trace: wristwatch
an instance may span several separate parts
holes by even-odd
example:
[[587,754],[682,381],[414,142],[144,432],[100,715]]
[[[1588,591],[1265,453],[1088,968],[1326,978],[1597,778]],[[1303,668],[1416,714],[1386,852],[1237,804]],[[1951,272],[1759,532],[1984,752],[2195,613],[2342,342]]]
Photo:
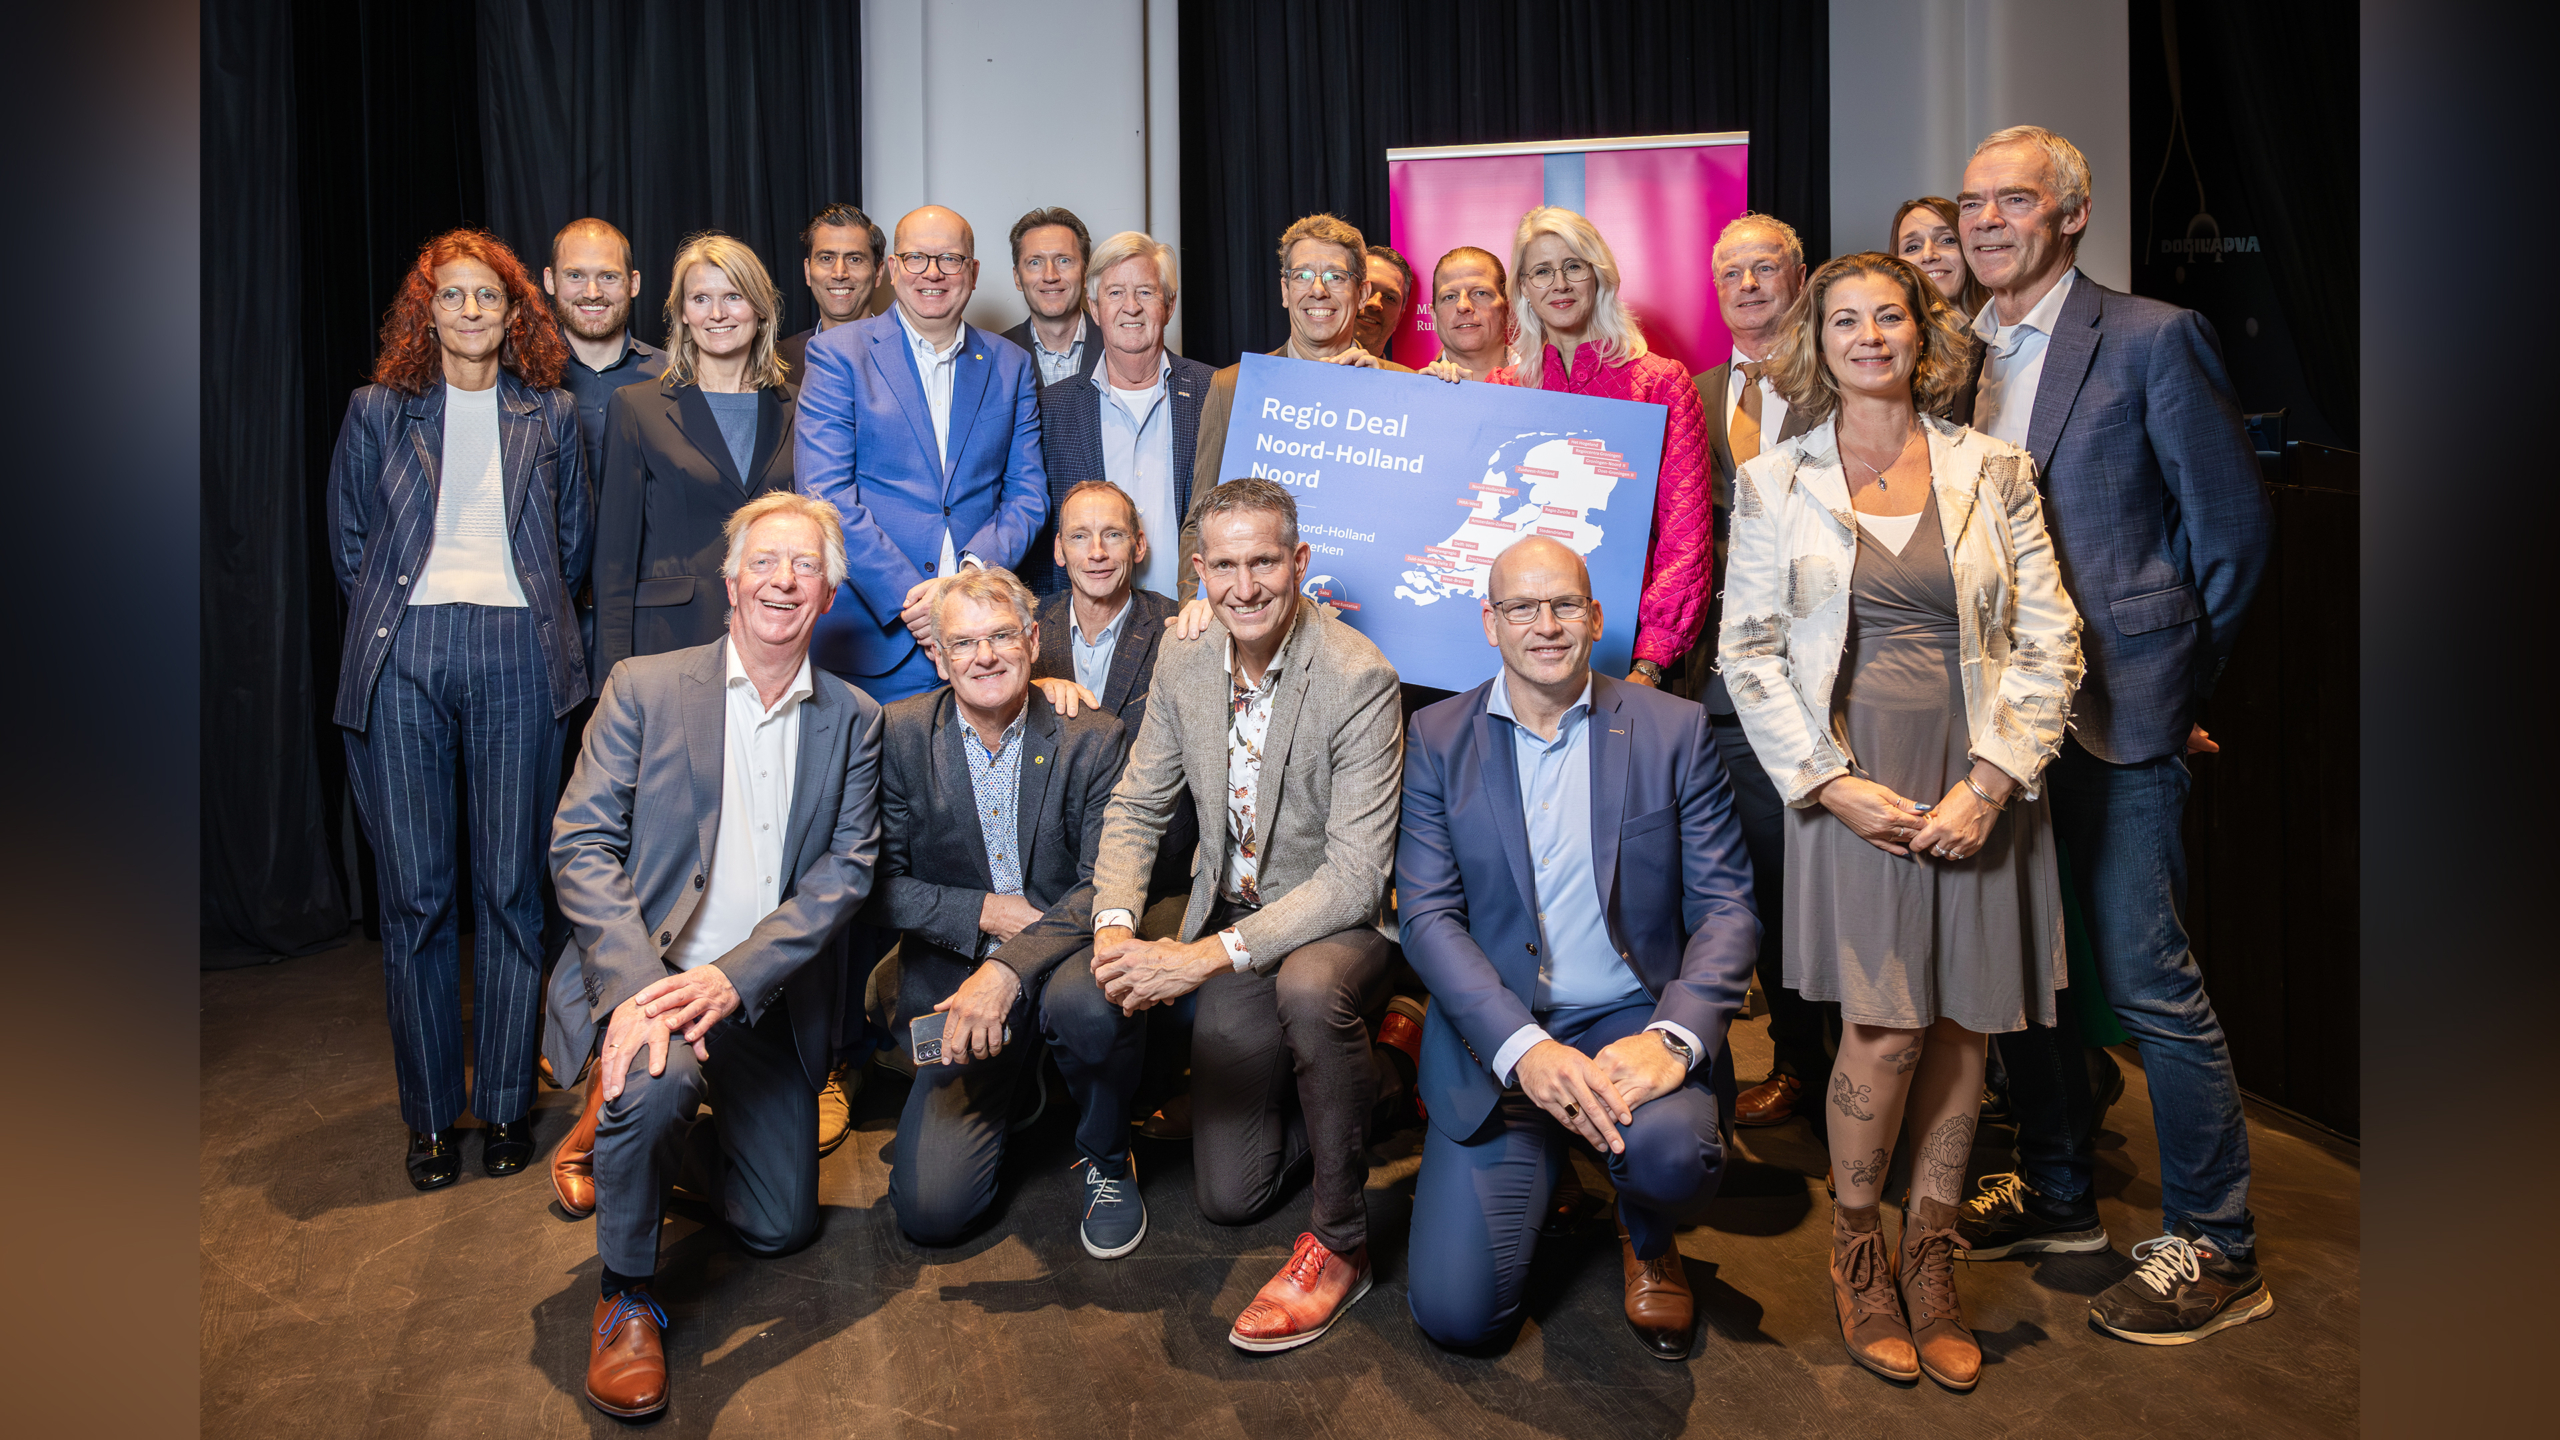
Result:
[[1657,1035],[1663,1043],[1682,1063],[1684,1070],[1695,1067],[1695,1055],[1688,1044],[1668,1029],[1656,1029],[1651,1032]]
[[1659,664],[1648,659],[1637,659],[1632,668],[1643,674],[1659,688],[1663,680],[1663,671]]

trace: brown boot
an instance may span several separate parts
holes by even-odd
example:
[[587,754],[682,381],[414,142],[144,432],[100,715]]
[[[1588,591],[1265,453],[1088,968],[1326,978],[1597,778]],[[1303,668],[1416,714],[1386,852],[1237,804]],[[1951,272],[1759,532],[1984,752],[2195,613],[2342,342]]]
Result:
[[600,1075],[589,1075],[585,1103],[578,1121],[556,1150],[550,1168],[552,1184],[561,1206],[572,1217],[583,1218],[592,1214],[596,1204],[592,1161],[603,1095]]
[[586,1393],[592,1404],[607,1413],[628,1419],[663,1411],[668,1402],[667,1372],[661,1336],[668,1319],[645,1287],[598,1299],[591,1331],[591,1350],[586,1379]]
[[1953,1279],[1958,1210],[1948,1203],[1926,1196],[1917,1198],[1904,1214],[1897,1266],[1898,1289],[1910,1323],[1921,1369],[1940,1385],[1955,1391],[1970,1391],[1978,1381],[1981,1364],[1980,1346],[1965,1322]]
[[1835,1204],[1830,1268],[1838,1317],[1847,1351],[1857,1363],[1888,1379],[1903,1382],[1916,1381],[1921,1371],[1895,1286],[1892,1259],[1883,1235],[1879,1205],[1853,1207]]

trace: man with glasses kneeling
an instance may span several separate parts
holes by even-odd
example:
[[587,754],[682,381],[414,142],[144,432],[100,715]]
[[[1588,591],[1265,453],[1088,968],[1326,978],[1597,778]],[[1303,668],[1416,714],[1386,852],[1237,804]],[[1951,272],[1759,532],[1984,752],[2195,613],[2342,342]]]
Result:
[[1674,1229],[1715,1195],[1724,1159],[1720,1124],[1734,1093],[1726,1030],[1747,989],[1759,940],[1747,860],[1726,774],[1702,706],[1594,673],[1589,659],[1603,621],[1583,560],[1564,544],[1535,536],[1507,548],[1492,567],[1482,623],[1502,670],[1483,686],[1420,710],[1409,727],[1396,877],[1405,953],[1431,989],[1418,1081],[1430,1123],[1417,1182],[1407,1268],[1410,1311],[1435,1342],[1465,1349],[1508,1340],[1551,1195],[1578,1137],[1598,1152],[1617,1191],[1627,1322],[1651,1356],[1672,1362],[1688,1356],[1695,1310]]
[[881,790],[884,833],[879,897],[867,920],[900,934],[899,1024],[906,1029],[942,1017],[938,1061],[922,1055],[899,1124],[888,1194],[902,1231],[918,1245],[945,1246],[961,1241],[992,1204],[1018,1086],[1037,1083],[1033,1026],[1047,1039],[1077,1110],[1080,1240],[1097,1260],[1127,1255],[1144,1237],[1147,1217],[1136,1186],[1127,1115],[1142,1073],[1144,1024],[1104,998],[1088,962],[1093,869],[1105,808],[1127,752],[1126,731],[1110,712],[1089,707],[1067,720],[1031,684],[1041,637],[1029,591],[1007,570],[977,569],[941,581],[928,604],[937,662],[949,685],[887,707]]

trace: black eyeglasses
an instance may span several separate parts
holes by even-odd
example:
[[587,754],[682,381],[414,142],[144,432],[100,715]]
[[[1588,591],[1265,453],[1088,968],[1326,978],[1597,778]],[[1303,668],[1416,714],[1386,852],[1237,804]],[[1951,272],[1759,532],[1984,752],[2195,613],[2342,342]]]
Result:
[[1589,615],[1594,605],[1592,597],[1573,595],[1540,599],[1518,598],[1491,602],[1492,607],[1503,620],[1516,627],[1524,627],[1535,623],[1542,608],[1550,610],[1558,621],[1568,623],[1578,622]]
[[971,257],[956,253],[930,255],[920,252],[901,252],[896,257],[906,272],[912,274],[923,274],[930,267],[944,274],[958,273],[968,264]]

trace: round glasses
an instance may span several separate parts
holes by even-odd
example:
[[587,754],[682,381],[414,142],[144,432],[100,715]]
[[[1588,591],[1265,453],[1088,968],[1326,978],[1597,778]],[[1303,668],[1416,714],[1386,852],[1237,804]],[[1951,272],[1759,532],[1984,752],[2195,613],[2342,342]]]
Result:
[[944,274],[959,273],[969,262],[970,256],[956,253],[932,255],[921,252],[901,252],[896,257],[905,271],[911,274],[923,274],[930,268]]
[[456,286],[449,286],[437,292],[434,298],[438,306],[447,312],[459,312],[463,307],[466,294],[475,299],[483,311],[494,311],[503,307],[506,297],[498,290],[484,286],[468,291]]
[[1566,283],[1578,284],[1590,278],[1592,270],[1586,262],[1577,258],[1567,260],[1558,265],[1542,264],[1527,270],[1524,277],[1529,286],[1542,290],[1551,287],[1560,280]]

